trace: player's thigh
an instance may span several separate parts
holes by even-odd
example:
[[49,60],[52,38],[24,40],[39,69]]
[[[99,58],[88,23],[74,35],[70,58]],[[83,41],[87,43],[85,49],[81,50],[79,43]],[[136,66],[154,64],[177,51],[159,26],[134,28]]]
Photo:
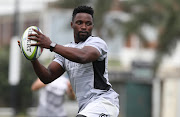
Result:
[[109,101],[103,98],[101,98],[97,100],[88,104],[81,112],[79,112],[80,115],[84,115],[86,117],[86,116],[89,117],[117,117],[119,113],[119,109]]

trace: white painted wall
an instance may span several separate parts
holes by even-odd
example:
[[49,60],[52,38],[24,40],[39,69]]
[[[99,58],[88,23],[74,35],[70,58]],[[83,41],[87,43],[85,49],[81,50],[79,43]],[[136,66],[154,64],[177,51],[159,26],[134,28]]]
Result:
[[163,92],[162,99],[162,111],[161,115],[163,115],[160,117],[179,117],[180,113],[179,111],[180,103],[179,98],[180,100],[180,79],[176,78],[171,78],[173,77],[163,80],[164,81],[163,83],[163,87],[161,88],[163,88],[162,92],[163,90],[162,94]]
[[[47,2],[53,2],[58,0],[18,0],[19,2],[19,11],[22,13],[32,11],[40,11],[45,9],[46,7]],[[14,5],[16,0],[0,0],[0,15],[11,14],[15,13],[14,12],[15,7]]]

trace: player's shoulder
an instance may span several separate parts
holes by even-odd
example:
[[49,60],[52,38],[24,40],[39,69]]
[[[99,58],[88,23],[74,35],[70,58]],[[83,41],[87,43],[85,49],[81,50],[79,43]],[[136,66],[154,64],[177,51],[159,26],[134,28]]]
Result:
[[72,42],[69,43],[62,46],[69,47],[74,43]]
[[100,37],[96,36],[91,36],[87,39],[93,39],[102,40]]
[[87,41],[100,42],[106,44],[106,42],[101,38],[97,36],[90,36],[87,40]]

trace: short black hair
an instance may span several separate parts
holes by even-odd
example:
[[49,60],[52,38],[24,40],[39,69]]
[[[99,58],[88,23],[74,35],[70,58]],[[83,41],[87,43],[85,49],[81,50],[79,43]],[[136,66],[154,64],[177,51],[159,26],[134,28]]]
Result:
[[76,16],[77,13],[87,13],[91,15],[93,19],[93,17],[94,11],[92,7],[88,6],[79,6],[75,8],[72,15],[72,21],[73,21],[75,16]]

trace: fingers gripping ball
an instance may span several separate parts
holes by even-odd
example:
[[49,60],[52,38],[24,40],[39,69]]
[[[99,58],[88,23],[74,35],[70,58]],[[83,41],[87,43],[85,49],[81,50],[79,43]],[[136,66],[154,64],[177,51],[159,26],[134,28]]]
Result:
[[21,39],[21,48],[22,52],[27,59],[30,60],[34,60],[38,58],[39,58],[43,51],[43,48],[42,48],[38,46],[31,46],[31,44],[33,44],[37,43],[37,41],[28,39],[28,35],[31,34],[36,34],[36,32],[31,29],[35,29],[41,32],[42,34],[42,32],[38,27],[34,26],[31,26],[27,28],[24,32]]

